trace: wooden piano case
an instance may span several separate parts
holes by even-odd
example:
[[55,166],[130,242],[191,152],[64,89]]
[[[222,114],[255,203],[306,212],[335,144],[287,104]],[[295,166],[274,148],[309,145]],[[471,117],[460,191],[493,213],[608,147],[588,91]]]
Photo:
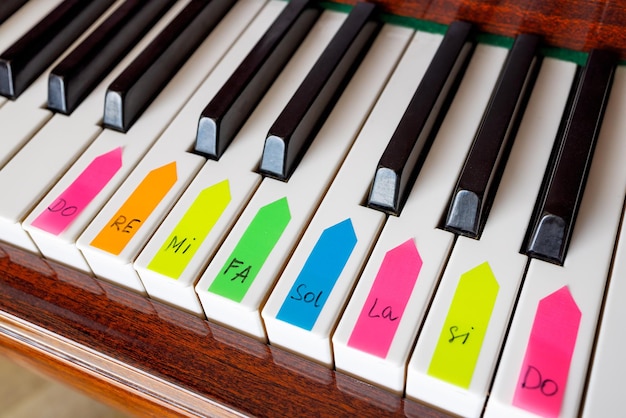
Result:
[[[0,244],[0,353],[62,381],[126,412],[140,416],[203,416],[207,415],[304,416],[447,416],[442,412],[392,394],[159,303],[147,299],[5,244]],[[512,37],[523,31],[542,34],[547,45],[582,52],[595,48],[610,48],[626,58],[626,4],[621,0],[566,0],[375,0],[386,13],[445,24],[457,19],[472,21],[483,32]]]

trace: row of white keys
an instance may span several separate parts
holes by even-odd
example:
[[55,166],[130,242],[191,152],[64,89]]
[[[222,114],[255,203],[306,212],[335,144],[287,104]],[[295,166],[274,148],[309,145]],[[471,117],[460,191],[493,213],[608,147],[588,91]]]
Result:
[[[7,20],[0,25],[0,53],[4,51],[47,14],[63,0],[33,0],[28,2],[18,10]],[[9,100],[3,96],[0,96],[0,108]]]
[[[83,271],[90,271],[89,267],[75,244],[78,238],[117,189],[182,108],[263,6],[265,0],[242,0],[236,4],[190,58],[129,131],[125,133],[105,129],[39,203],[22,224],[44,256]],[[85,201],[73,191],[77,180],[98,171],[108,173],[103,177],[93,178],[89,185],[93,194],[91,200]]]
[[526,231],[527,222],[531,217],[537,192],[540,187],[572,85],[576,68],[575,64],[551,59],[544,59],[499,186],[486,226],[479,240],[459,237],[449,259],[408,367],[406,392],[408,396],[464,416],[479,416],[483,409],[492,376],[528,260],[527,256],[519,253]]
[[[0,109],[0,126],[9,126],[0,143],[0,169],[54,116],[53,112],[47,109],[48,79],[49,70],[52,68],[68,54],[110,15],[123,0],[119,0],[111,7],[81,36],[43,73],[16,99],[9,102]],[[74,121],[68,123],[85,124],[73,117]],[[96,118],[92,124],[99,122]],[[57,3],[50,2],[51,6]],[[47,5],[44,9],[49,10]],[[36,22],[32,22],[33,27]]]
[[[626,69],[620,66],[616,74],[600,133],[581,205],[565,263],[563,267],[532,259],[529,266],[485,412],[486,417],[574,416],[578,415],[599,314],[626,190],[626,166],[622,160],[626,150],[626,138],[623,134],[626,124],[623,115],[626,110]],[[535,347],[554,342],[554,352]],[[526,359],[542,363],[526,364]],[[573,350],[570,364],[568,353]]]
[[[242,194],[240,201],[246,202],[260,181],[260,176],[253,173],[256,178],[250,185],[250,174],[258,163],[262,150],[262,141],[270,125],[286,103],[343,20],[345,14],[333,12],[324,12],[310,34],[311,41],[299,49],[281,75],[236,137],[219,162],[207,161],[202,157],[188,152],[194,143],[197,118],[206,102],[226,80],[283,8],[285,4],[274,0],[267,5],[276,12],[273,17],[259,16],[254,23],[258,23],[246,41],[247,47],[241,49],[239,59],[229,61],[227,66],[220,65],[220,80],[211,80],[214,73],[206,80],[215,91],[210,95],[202,95],[202,105],[196,107],[191,120],[193,135],[188,138],[180,134],[175,121],[153,148],[146,156],[79,239],[78,245],[97,276],[113,281],[139,292],[146,292],[133,266],[135,260],[151,236],[180,196],[195,178],[199,181],[210,181],[200,188],[205,188],[224,179],[215,178],[221,167],[233,167],[239,165],[241,175],[229,179],[231,189]],[[152,195],[161,190],[162,196],[155,200],[155,206],[140,217],[129,217],[130,228],[134,228],[131,234],[117,233],[117,225],[112,227],[113,221],[123,215],[140,183],[150,171],[170,165],[172,171],[170,184],[161,183]],[[127,226],[120,226],[122,231]]]
[[[59,114],[54,115],[0,170],[0,188],[12,198],[0,201],[0,239],[30,251],[37,252],[37,248],[28,235],[21,227],[21,223],[31,210],[103,129],[99,125],[103,110],[102,106],[105,90],[115,76],[127,66],[137,54],[141,52],[175,14],[178,6],[170,11],[136,46],[77,108],[70,117]],[[35,83],[28,88],[18,100],[22,100],[31,95],[35,97],[48,97],[39,93],[47,90],[42,87],[41,80],[47,81],[45,73]],[[94,26],[95,28],[107,16],[103,16]],[[8,104],[2,110],[7,110]]]
[[[209,160],[137,259],[135,266],[149,295],[201,316],[202,309],[194,290],[194,285],[225,235],[239,216],[261,181],[261,176],[254,172],[261,155],[264,137],[273,122],[342,23],[346,15],[342,13],[326,12],[320,18],[290,62],[244,126],[219,161]],[[193,220],[194,214],[204,204],[206,208],[201,219]]]
[[365,199],[376,164],[425,72],[441,41],[442,35],[420,33],[415,34],[402,58],[320,206],[281,275],[262,312],[262,316],[270,343],[290,350],[327,365],[333,364],[330,337],[356,279],[385,220],[385,215],[381,212],[361,206]]
[[[149,227],[155,228],[169,206],[179,195],[206,160],[202,157],[187,152],[192,147],[195,140],[197,123],[201,111],[209,99],[213,97],[284,7],[284,2],[269,1],[263,8],[228,51],[157,141],[107,202],[103,209],[94,215],[94,219],[79,238],[76,244],[94,273],[100,277],[141,293],[146,292],[132,266],[135,258],[153,231],[146,230],[146,221]],[[143,217],[139,230],[136,225],[132,232],[118,238],[113,237],[112,244],[122,247],[124,251],[114,251],[109,244],[100,247],[92,245],[92,241],[108,223],[110,219],[129,198],[134,195],[138,185],[150,172],[166,163],[172,162],[172,158],[175,165],[172,172],[174,184],[160,184],[158,189],[166,194],[164,203],[156,199],[150,208],[142,208],[146,212]],[[185,171],[187,176],[181,177]]]
[[454,239],[453,234],[436,228],[449,200],[449,196],[479,124],[508,51],[503,48],[479,45],[475,51],[450,108],[437,135],[400,216],[389,217],[333,337],[333,347],[337,369],[384,387],[397,393],[404,392],[406,365],[417,331]]
[[233,229],[229,234],[198,283],[196,289],[207,317],[259,339],[266,340],[266,335],[260,314],[261,307],[285,263],[314,213],[338,169],[405,48],[413,33],[411,29],[389,26],[385,26],[378,35],[368,54],[355,74],[326,122],[288,182],[283,182],[270,178],[265,178]]

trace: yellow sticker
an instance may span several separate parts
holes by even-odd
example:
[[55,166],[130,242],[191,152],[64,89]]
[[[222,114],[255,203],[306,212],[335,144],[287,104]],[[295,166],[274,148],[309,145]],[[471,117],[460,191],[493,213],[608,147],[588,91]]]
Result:
[[149,264],[149,269],[174,279],[178,279],[206,237],[219,219],[230,202],[231,198],[228,180],[224,180],[201,191]]
[[463,388],[469,388],[499,289],[499,286],[489,265],[485,262],[461,275],[428,370],[429,375]]
[[90,244],[114,255],[119,255],[128,243],[175,183],[177,178],[175,161],[150,171],[107,224],[94,239]]

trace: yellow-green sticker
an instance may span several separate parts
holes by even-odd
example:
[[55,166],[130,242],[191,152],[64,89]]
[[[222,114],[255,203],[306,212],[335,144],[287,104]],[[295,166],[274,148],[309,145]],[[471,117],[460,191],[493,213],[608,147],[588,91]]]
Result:
[[228,180],[224,180],[201,191],[149,264],[148,269],[174,279],[178,279],[204,240],[223,213],[231,199]]
[[429,375],[463,388],[469,388],[499,289],[499,286],[489,265],[485,262],[461,275],[428,370]]

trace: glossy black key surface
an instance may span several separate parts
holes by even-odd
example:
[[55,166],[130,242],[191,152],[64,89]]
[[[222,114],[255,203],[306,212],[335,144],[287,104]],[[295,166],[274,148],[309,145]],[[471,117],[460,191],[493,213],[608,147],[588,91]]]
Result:
[[149,30],[176,0],[152,0],[148,2],[141,0],[126,0],[99,26],[50,72],[48,87],[48,108],[61,113],[70,114],[91,91]]
[[474,45],[471,39],[472,27],[469,23],[457,21],[451,24],[395,131],[377,166],[368,199],[368,206],[395,215],[399,215],[428,149],[440,120],[445,114],[447,103],[451,99],[462,76]]
[[453,192],[444,227],[449,231],[474,238],[478,237],[484,226],[505,163],[527,100],[541,62],[536,54],[540,39],[536,36],[523,34],[518,36],[507,58],[476,135],[470,151]]
[[261,161],[260,170],[262,174],[282,180],[288,179],[300,159],[341,93],[373,39],[380,25],[375,20],[375,5],[367,3],[360,3],[355,6],[331,41],[270,129],[266,139]]
[[275,21],[202,112],[199,120],[195,148],[197,153],[217,160],[222,154],[287,62],[307,34],[321,12],[315,0],[291,0]]
[[573,100],[562,124],[564,128],[558,146],[556,157],[547,171],[537,207],[531,223],[525,253],[531,257],[561,265],[564,263],[584,189],[609,95],[617,61],[615,56],[607,51],[594,50],[590,54],[573,94]]
[[192,0],[150,44],[110,85],[105,96],[105,105],[103,123],[105,127],[125,132],[129,130],[133,124],[169,81],[234,4],[235,0]]
[[2,0],[0,3],[0,23],[2,23],[23,5],[28,1],[26,0]]
[[46,17],[36,24],[22,37],[0,55],[0,94],[9,98],[16,98],[40,75],[112,4],[115,0],[66,0],[49,13]]

